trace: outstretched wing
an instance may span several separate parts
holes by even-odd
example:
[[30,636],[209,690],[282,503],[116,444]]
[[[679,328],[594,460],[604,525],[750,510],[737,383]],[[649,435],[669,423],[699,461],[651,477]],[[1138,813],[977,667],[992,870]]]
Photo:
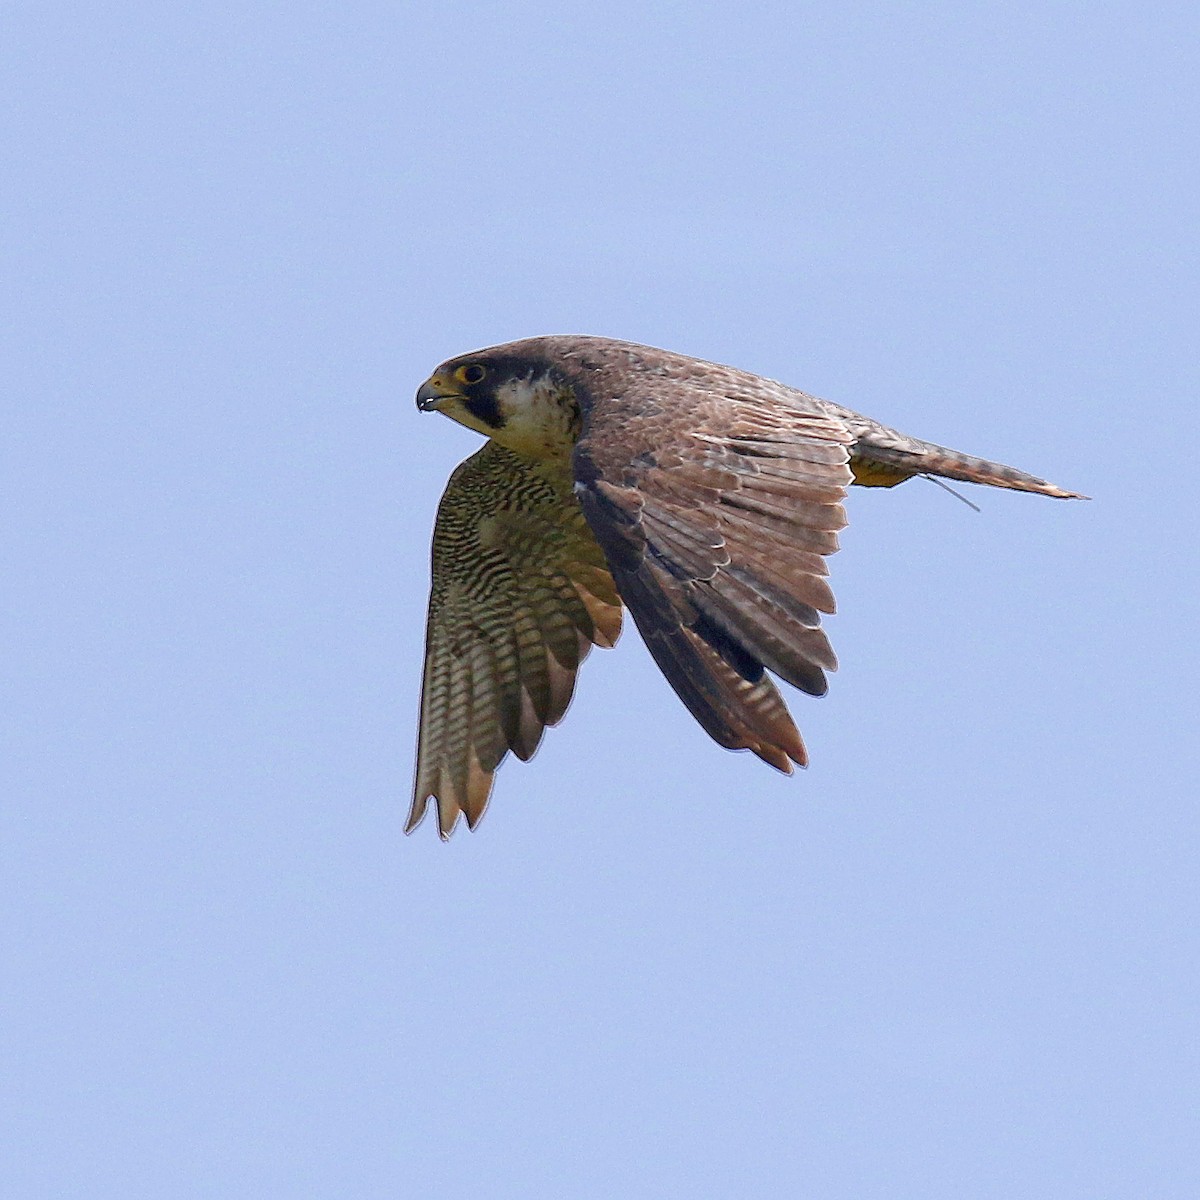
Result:
[[846,524],[841,502],[851,478],[847,446],[853,439],[843,422],[804,394],[730,371],[717,381],[639,376],[619,398],[612,389],[584,404],[584,433],[576,447],[574,465],[582,508],[605,554],[621,594],[661,671],[703,728],[723,747],[748,748],[781,771],[808,762],[802,739],[765,668],[813,696],[823,694],[836,659],[820,624],[821,614],[835,611],[824,557],[837,549],[837,532]]
[[545,728],[562,719],[572,694],[577,669],[593,643],[612,647],[621,628],[621,605],[603,555],[584,518],[568,475],[553,473],[491,442],[455,469],[440,503],[432,547],[432,587],[429,607],[414,795],[406,832],[422,820],[429,800],[436,800],[440,835],[448,838],[462,812],[473,828],[486,807],[495,769],[510,749],[526,761],[534,753]]

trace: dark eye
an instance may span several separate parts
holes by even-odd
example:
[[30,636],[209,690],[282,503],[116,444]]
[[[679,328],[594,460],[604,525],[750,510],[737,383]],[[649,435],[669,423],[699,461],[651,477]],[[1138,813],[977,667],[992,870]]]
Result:
[[486,376],[487,372],[486,368],[480,364],[475,363],[459,367],[455,372],[455,378],[460,382],[467,385],[479,384]]

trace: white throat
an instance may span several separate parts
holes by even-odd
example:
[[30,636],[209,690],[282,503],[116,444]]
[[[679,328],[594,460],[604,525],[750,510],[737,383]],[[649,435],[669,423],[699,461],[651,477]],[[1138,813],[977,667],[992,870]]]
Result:
[[491,431],[491,437],[500,444],[522,455],[539,459],[568,459],[580,432],[580,414],[578,404],[570,390],[546,375],[533,378],[515,379],[501,385],[497,390],[497,401],[505,423],[500,429]]

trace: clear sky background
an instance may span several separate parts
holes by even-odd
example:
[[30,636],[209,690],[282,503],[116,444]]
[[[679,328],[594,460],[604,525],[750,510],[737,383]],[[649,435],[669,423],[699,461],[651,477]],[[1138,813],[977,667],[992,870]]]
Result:
[[[7,2],[0,9],[3,122],[0,767],[0,1193],[7,1197],[651,1197],[1190,1198],[1200,1194],[1197,1160],[1197,324],[1197,18],[1194,3],[1030,4],[69,4]],[[855,491],[833,576],[842,612],[829,623],[843,665],[824,701],[790,695],[814,765],[790,780],[709,742],[658,676],[634,633],[588,662],[574,708],[531,765],[506,764],[482,828],[441,845],[430,822],[405,840],[432,519],[447,476],[479,439],[413,407],[414,389],[443,357],[544,331],[606,333],[777,376],[929,439],[1012,463],[1095,497],[1088,505],[969,488],[981,515],[919,480],[892,491]]]

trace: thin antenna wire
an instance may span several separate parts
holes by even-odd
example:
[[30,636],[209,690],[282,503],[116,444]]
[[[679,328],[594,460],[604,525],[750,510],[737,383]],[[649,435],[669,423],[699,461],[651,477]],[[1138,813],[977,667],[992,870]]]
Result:
[[971,501],[965,496],[951,487],[942,480],[930,474],[921,474],[919,477],[937,485],[961,501],[977,513],[981,513],[981,508]]

